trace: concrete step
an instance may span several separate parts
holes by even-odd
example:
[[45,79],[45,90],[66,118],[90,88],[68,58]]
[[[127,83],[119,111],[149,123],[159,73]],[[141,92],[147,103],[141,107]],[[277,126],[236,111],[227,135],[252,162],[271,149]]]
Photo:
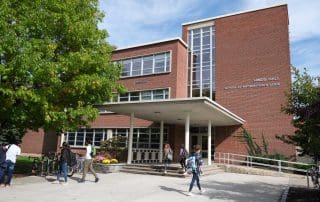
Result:
[[132,169],[128,169],[124,168],[119,171],[121,172],[137,174],[154,175],[162,176],[175,177],[182,177],[182,178],[186,176],[184,175],[179,173],[169,172],[167,170],[167,173],[151,170],[144,170]]
[[[180,165],[171,165],[167,167],[167,171],[166,175],[164,172],[164,168],[163,164],[152,165],[146,164],[130,164],[132,165],[127,165],[123,167],[120,171],[121,172],[133,173],[138,174],[161,175],[159,176],[183,177],[181,178],[190,177],[193,175],[184,174],[184,172],[181,168]],[[214,165],[208,166],[209,165],[205,165],[202,167],[203,175],[211,175],[220,173],[224,172],[223,170],[218,167]]]

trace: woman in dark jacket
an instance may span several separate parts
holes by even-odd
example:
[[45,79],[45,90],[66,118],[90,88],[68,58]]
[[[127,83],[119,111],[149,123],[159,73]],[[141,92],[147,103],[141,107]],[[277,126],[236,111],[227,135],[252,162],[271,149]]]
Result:
[[67,142],[64,142],[62,146],[64,147],[62,148],[61,152],[59,164],[59,170],[57,174],[57,179],[56,183],[60,183],[60,177],[63,172],[64,179],[64,183],[61,184],[66,185],[67,183],[67,163],[70,157],[70,150],[69,146]]

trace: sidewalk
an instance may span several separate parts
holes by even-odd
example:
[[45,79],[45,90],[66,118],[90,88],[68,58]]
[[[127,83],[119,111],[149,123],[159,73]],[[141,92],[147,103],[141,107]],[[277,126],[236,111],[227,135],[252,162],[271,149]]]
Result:
[[194,196],[186,196],[188,188],[191,179],[186,179],[156,176],[119,173],[113,173],[109,174],[99,174],[100,180],[98,183],[94,183],[94,177],[90,174],[88,174],[86,183],[81,184],[76,181],[81,176],[76,176],[69,180],[69,185],[51,184],[55,177],[50,177],[46,180],[43,178],[33,176],[22,179],[16,178],[11,188],[0,188],[1,200],[18,202],[26,201],[31,202],[72,201],[97,202],[101,201],[116,202],[124,202],[128,201],[139,202],[157,202],[170,201],[174,202],[199,201],[203,202],[222,201],[277,201],[280,197],[283,190],[288,185],[290,181],[288,177],[275,177],[228,173],[223,173],[215,175],[201,177],[201,181],[202,187],[207,191],[201,196],[196,186],[193,189]]

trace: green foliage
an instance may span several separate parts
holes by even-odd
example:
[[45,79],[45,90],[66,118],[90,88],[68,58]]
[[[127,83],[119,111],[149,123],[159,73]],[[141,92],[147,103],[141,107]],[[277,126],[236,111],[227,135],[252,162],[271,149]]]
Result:
[[99,30],[97,25],[102,19],[104,15],[98,8],[98,0],[75,0],[71,1],[53,0],[44,1],[40,0],[2,0],[0,6],[1,13],[0,18],[0,135],[0,141],[8,142],[10,138],[20,139],[27,128],[35,130],[42,128],[59,132],[67,130],[75,130],[80,126],[85,126],[96,118],[98,112],[94,105],[111,99],[112,93],[123,92],[123,86],[117,82],[120,76],[121,66],[112,63],[111,55],[114,48],[105,41],[108,35],[106,30]]
[[296,145],[300,147],[303,154],[307,154],[313,157],[316,164],[319,160],[320,154],[320,77],[312,77],[308,75],[306,70],[301,74],[298,69],[294,68],[294,80],[291,91],[287,93],[287,101],[286,105],[282,107],[283,112],[294,116],[292,123],[296,130],[293,135],[282,135],[277,137],[287,143]]
[[28,157],[23,156],[19,156],[18,158],[17,156],[17,161],[16,161],[14,173],[19,174],[27,174],[25,175],[31,174],[32,169],[33,159]]
[[[267,140],[265,138],[264,134],[261,135],[262,139],[262,147],[256,142],[255,142],[253,137],[250,132],[243,128],[242,135],[243,138],[245,143],[246,143],[246,147],[249,155],[251,156],[267,158],[281,160],[287,160],[289,159],[285,156],[279,153],[275,152],[272,154],[269,153],[269,144]],[[267,164],[275,164],[278,162],[260,159],[252,159],[253,162],[255,162]]]

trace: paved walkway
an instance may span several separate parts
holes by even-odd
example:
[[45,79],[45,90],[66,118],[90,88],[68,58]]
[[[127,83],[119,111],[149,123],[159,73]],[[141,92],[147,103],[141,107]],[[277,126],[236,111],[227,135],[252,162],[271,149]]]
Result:
[[87,175],[87,181],[84,183],[78,183],[79,175],[71,178],[68,185],[52,184],[53,176],[46,179],[34,176],[23,178],[18,178],[14,180],[13,185],[9,188],[0,188],[0,197],[1,201],[28,202],[74,201],[95,202],[128,202],[126,201],[135,202],[181,202],[196,201],[200,202],[225,201],[265,201],[269,202],[278,200],[284,188],[288,185],[290,181],[288,177],[276,177],[226,173],[201,177],[202,187],[207,191],[201,196],[196,186],[193,189],[194,196],[186,196],[190,180],[189,178],[185,179],[156,176],[119,173],[111,173],[109,174],[99,174],[100,180],[98,183],[94,183],[94,177],[90,174]]

